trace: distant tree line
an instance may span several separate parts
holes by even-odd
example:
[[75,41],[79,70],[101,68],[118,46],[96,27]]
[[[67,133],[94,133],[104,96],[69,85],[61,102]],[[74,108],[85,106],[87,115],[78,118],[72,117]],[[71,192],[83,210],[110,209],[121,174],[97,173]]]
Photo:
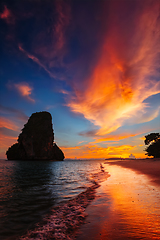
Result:
[[145,145],[150,145],[144,150],[147,152],[146,155],[151,156],[153,156],[155,158],[160,158],[160,134],[158,133],[151,133],[145,136],[145,138],[144,143],[145,141]]

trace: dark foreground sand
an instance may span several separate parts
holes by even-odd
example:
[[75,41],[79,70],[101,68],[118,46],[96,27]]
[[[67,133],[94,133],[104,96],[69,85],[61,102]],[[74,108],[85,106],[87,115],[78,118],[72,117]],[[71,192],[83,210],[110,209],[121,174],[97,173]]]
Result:
[[[124,189],[123,195],[127,194],[126,201],[124,204],[124,208],[128,208],[128,212],[133,209],[133,216],[131,213],[131,218],[133,222],[128,222],[128,225],[131,226],[131,229],[135,229],[143,235],[132,234],[133,236],[126,233],[128,230],[125,225],[123,221],[119,221],[119,218],[115,218],[119,215],[112,211],[111,213],[110,206],[111,202],[110,201],[106,194],[107,188],[107,180],[101,187],[97,189],[96,197],[86,210],[88,216],[84,225],[80,229],[80,234],[75,240],[111,240],[146,239],[160,239],[160,228],[155,225],[159,226],[160,222],[156,217],[160,215],[160,210],[159,203],[156,202],[157,206],[153,211],[158,211],[153,218],[148,215],[147,214],[149,210],[145,209],[144,211],[144,206],[148,204],[144,197],[140,198],[141,194],[137,192],[137,198],[133,195],[128,195],[127,189]],[[128,168],[134,171],[138,174],[143,174],[147,176],[152,186],[145,187],[149,189],[148,193],[151,197],[152,200],[156,191],[159,191],[160,183],[160,159],[145,159],[143,160],[137,159],[135,160],[107,161],[104,163],[111,165],[115,165],[120,166],[124,168]],[[136,218],[134,218],[135,212],[138,220],[138,212],[139,216],[140,224],[134,225],[134,220],[136,223]],[[113,186],[115,192],[119,189],[117,188],[118,184]],[[125,232],[122,234],[121,230]],[[145,211],[147,211],[146,216]],[[150,220],[145,220],[148,218]],[[121,205],[121,202],[118,203]],[[153,185],[155,186],[153,189]]]
[[138,173],[144,174],[148,175],[148,176],[153,183],[160,185],[160,158],[157,158],[153,159],[147,159],[141,160],[143,159],[130,160],[126,160],[105,162],[112,165],[116,165],[121,166],[127,168],[129,168],[137,172]]

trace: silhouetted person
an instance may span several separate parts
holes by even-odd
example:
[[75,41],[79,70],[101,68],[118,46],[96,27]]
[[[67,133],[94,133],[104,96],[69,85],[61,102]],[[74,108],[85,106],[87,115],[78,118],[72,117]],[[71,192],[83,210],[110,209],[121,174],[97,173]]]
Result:
[[104,168],[100,162],[100,168],[102,172],[104,172]]

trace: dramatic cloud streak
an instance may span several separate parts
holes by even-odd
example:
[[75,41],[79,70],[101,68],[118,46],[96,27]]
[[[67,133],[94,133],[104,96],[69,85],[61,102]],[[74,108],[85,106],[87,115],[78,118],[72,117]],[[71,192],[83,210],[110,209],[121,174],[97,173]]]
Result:
[[35,62],[48,73],[50,77],[55,78],[56,78],[56,75],[55,75],[50,71],[49,70],[43,63],[41,63],[39,59],[33,55],[32,55],[23,49],[21,45],[19,43],[19,47],[18,45],[20,51],[24,53],[26,57],[27,56],[30,60],[31,59]]
[[4,117],[0,117],[0,128],[6,128],[14,131],[19,130],[19,128],[15,123],[8,119]]
[[[48,73],[51,78],[55,78],[57,79],[64,80],[64,76],[59,69],[64,67],[63,58],[67,50],[66,47],[66,31],[70,22],[70,8],[68,4],[64,1],[53,1],[49,3],[50,7],[50,12],[49,16],[43,14],[39,18],[40,23],[41,21],[42,26],[40,31],[32,34],[34,35],[33,40],[30,47],[30,51],[27,51],[23,45],[23,48],[21,42],[18,46],[19,50],[24,53],[27,57],[35,62]],[[45,22],[49,22],[49,25],[45,24]],[[47,9],[44,6],[44,11]],[[35,26],[39,23],[36,23],[35,25]]]
[[[143,101],[147,98],[160,92],[160,83],[155,79],[159,76],[157,72],[158,64],[159,34],[158,24],[159,14],[158,1],[148,1],[144,4],[142,4],[140,10],[136,9],[136,10],[128,13],[129,7],[129,3],[125,6],[125,2],[114,1],[113,5],[110,6],[110,16],[108,19],[109,25],[108,29],[104,35],[104,43],[101,49],[101,53],[96,65],[90,77],[87,78],[82,92],[81,90],[75,91],[73,96],[69,101],[68,105],[73,112],[83,114],[85,118],[91,121],[101,128],[95,133],[98,135],[104,135],[114,131],[124,124],[128,119],[132,119],[132,123],[135,123],[148,121],[145,114],[146,114],[148,105]],[[131,14],[129,20],[125,19],[121,19],[122,15],[122,11],[125,16]],[[157,116],[157,109],[156,109],[152,119]]]

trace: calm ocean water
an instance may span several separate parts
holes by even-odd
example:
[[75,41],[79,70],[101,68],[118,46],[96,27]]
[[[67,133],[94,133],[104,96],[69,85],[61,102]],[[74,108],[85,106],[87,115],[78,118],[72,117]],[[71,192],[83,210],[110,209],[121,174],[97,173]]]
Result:
[[67,200],[72,199],[88,187],[93,185],[90,179],[90,174],[98,172],[100,168],[100,161],[73,161],[71,160],[59,162],[49,161],[8,161],[0,160],[0,233],[1,239],[13,239],[25,233],[27,229],[33,228],[36,223],[41,221],[46,214],[50,212],[53,207],[58,205]]
[[[104,164],[105,161],[95,160],[77,161],[79,160],[69,160],[61,162],[43,161],[8,161],[0,160],[0,240],[29,239],[72,239],[72,233],[75,227],[80,226],[86,216],[86,211],[89,215],[86,219],[86,224],[81,225],[82,234],[75,239],[80,240],[114,240],[141,239],[145,240],[160,239],[160,186],[154,186],[146,175],[137,173],[130,169],[126,169],[119,166],[113,166],[108,164]],[[100,163],[102,163],[106,172],[104,173],[100,171]],[[102,181],[98,189],[95,181],[99,182]],[[107,179],[105,173],[109,172],[111,176]],[[93,197],[94,188],[96,188],[96,198]],[[85,209],[90,201],[89,208]]]

